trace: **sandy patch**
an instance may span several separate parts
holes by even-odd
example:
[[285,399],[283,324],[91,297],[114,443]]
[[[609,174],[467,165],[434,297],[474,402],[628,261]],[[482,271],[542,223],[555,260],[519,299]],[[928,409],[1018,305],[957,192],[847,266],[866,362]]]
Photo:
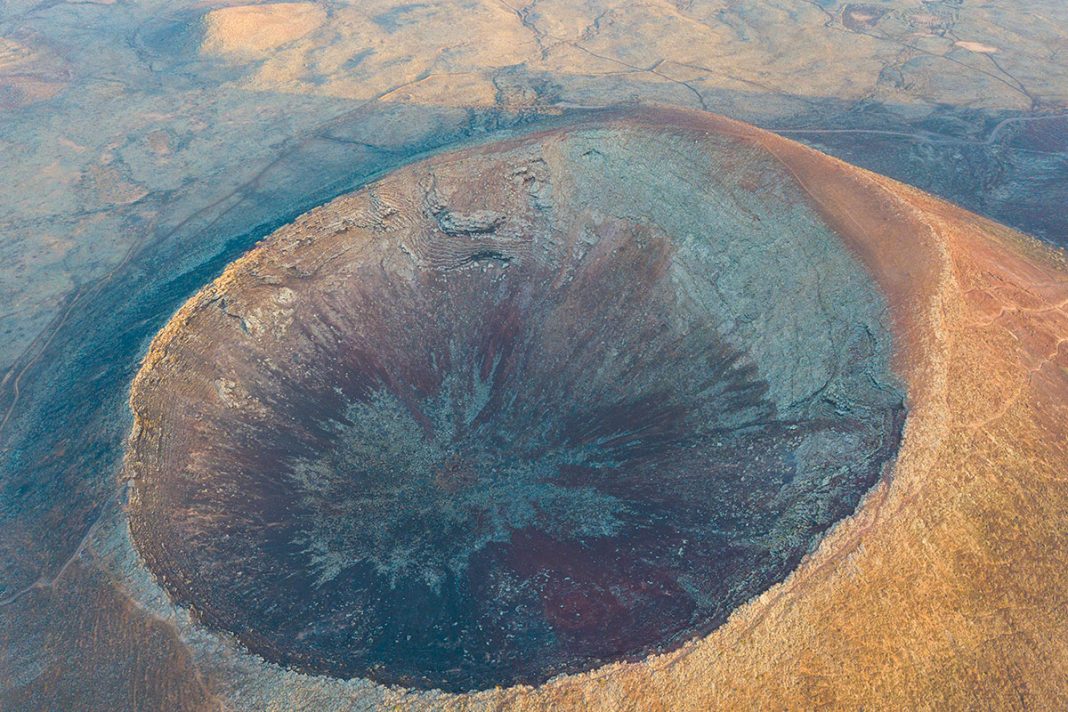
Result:
[[322,24],[326,16],[325,9],[313,3],[280,3],[276,4],[239,6],[223,8],[210,12],[205,18],[205,35],[201,47],[201,53],[220,55],[255,55],[265,53],[306,36]]
[[990,54],[998,52],[1000,48],[978,42],[968,41],[956,41],[953,45],[977,53]]

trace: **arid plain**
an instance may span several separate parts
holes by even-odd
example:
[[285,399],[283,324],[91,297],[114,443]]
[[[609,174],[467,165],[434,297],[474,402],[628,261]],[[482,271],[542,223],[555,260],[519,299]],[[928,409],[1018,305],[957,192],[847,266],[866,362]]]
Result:
[[[1068,433],[1068,271],[1066,267],[1068,176],[1068,14],[1059,2],[1016,8],[960,2],[560,3],[317,4],[7,3],[0,14],[0,151],[4,166],[0,223],[0,706],[4,709],[356,709],[383,707],[482,709],[1063,709],[1068,702]],[[360,676],[340,675],[309,625],[310,652],[291,658],[212,599],[213,584],[174,577],[218,570],[209,562],[187,566],[181,537],[202,532],[207,500],[143,499],[182,451],[209,476],[207,454],[225,416],[187,436],[160,428],[175,404],[225,404],[243,396],[226,378],[153,394],[201,333],[187,329],[206,299],[224,300],[221,321],[239,337],[283,328],[289,296],[259,312],[240,279],[289,279],[272,252],[302,230],[306,267],[328,250],[403,227],[416,236],[399,244],[432,274],[457,268],[558,285],[525,245],[516,207],[470,176],[506,174],[486,163],[501,147],[538,153],[551,169],[543,181],[573,197],[532,192],[531,215],[572,213],[580,245],[633,237],[665,248],[663,264],[607,263],[678,290],[680,274],[754,275],[730,285],[766,293],[797,312],[702,296],[699,305],[720,304],[714,325],[755,390],[784,426],[764,431],[801,487],[808,471],[791,453],[850,452],[870,423],[891,423],[878,439],[891,459],[862,490],[813,481],[811,498],[773,511],[776,525],[732,535],[738,552],[774,551],[785,565],[739,583],[727,612],[702,602],[671,553],[687,528],[649,540],[672,546],[635,556],[673,597],[613,583],[618,610],[656,611],[657,632],[632,626],[634,643],[605,648],[560,617],[547,619],[578,643],[547,648],[560,666],[503,677],[492,659],[450,693],[451,670],[415,677],[382,647]],[[800,258],[776,268],[734,228],[707,228],[725,261],[688,261],[703,228],[676,222],[693,176],[656,152],[682,142],[719,163],[713,181],[753,225],[796,237]],[[635,169],[679,184],[650,181],[646,214],[584,187],[579,169],[553,159],[569,141],[592,141],[589,156],[611,153],[582,132],[624,136]],[[421,180],[454,161],[470,161],[462,208],[430,200]],[[452,494],[469,486],[478,464],[449,456],[430,491]],[[698,311],[679,311],[691,289],[642,297],[690,333]],[[424,199],[360,207],[365,185],[406,185]],[[568,484],[535,474],[527,490],[536,510]],[[616,493],[624,504],[590,504],[605,532],[636,502]],[[477,249],[418,252],[436,234],[479,243]],[[809,345],[812,313],[832,324],[828,345]],[[811,533],[788,527],[793,511],[823,512]],[[591,612],[593,583],[559,599]],[[749,197],[780,200],[790,211],[763,213]],[[524,577],[515,555],[488,573]],[[588,313],[588,303],[562,298],[560,314]],[[894,427],[894,393],[904,394],[904,429]],[[382,545],[333,535],[331,547]],[[741,522],[765,522],[749,498]],[[804,389],[824,368],[832,386]],[[828,274],[804,272],[815,251]],[[880,401],[856,389],[877,382]],[[851,333],[868,333],[871,345],[856,346]],[[566,511],[553,527],[577,527]],[[505,528],[529,522],[518,509]],[[592,464],[563,454],[568,468]]]

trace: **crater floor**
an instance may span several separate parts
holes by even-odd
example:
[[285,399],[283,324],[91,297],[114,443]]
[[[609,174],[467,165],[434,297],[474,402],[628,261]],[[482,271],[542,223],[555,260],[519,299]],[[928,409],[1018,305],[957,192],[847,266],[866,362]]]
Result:
[[131,530],[141,554],[167,590],[211,627],[227,631],[266,659],[311,672],[453,691],[542,682],[553,676],[674,648],[721,625],[732,610],[787,575],[835,521],[851,513],[896,453],[904,416],[903,391],[890,371],[886,306],[868,274],[804,198],[798,183],[767,151],[742,138],[674,126],[605,120],[428,159],[314,211],[276,233],[187,304],[157,340],[133,389]]

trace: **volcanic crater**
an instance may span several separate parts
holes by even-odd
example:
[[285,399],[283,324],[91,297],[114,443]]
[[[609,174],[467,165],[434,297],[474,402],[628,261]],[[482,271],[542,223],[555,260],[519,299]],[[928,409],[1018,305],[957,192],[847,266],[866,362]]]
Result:
[[887,306],[869,274],[822,218],[792,174],[756,142],[655,115],[602,119],[425,159],[311,212],[275,233],[187,303],[156,339],[131,391],[135,422],[128,449],[131,531],[140,553],[163,587],[208,627],[233,634],[247,649],[275,663],[318,674],[451,691],[540,683],[556,675],[670,650],[723,624],[731,611],[789,574],[835,522],[850,514],[895,457],[904,421],[904,391],[891,370]]

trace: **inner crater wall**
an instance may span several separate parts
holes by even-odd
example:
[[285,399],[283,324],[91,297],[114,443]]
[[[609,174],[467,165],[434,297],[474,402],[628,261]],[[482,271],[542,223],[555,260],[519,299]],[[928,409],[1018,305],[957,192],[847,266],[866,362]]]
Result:
[[456,692],[527,683],[674,649],[721,626],[731,611],[786,576],[836,521],[850,514],[895,456],[904,420],[904,389],[892,373],[887,305],[871,277],[781,162],[753,140],[676,125],[609,120],[431,158],[315,210],[274,234],[186,305],[157,339],[132,391],[137,424],[130,442],[131,530],[144,560],[175,599],[267,660],[310,672]]

